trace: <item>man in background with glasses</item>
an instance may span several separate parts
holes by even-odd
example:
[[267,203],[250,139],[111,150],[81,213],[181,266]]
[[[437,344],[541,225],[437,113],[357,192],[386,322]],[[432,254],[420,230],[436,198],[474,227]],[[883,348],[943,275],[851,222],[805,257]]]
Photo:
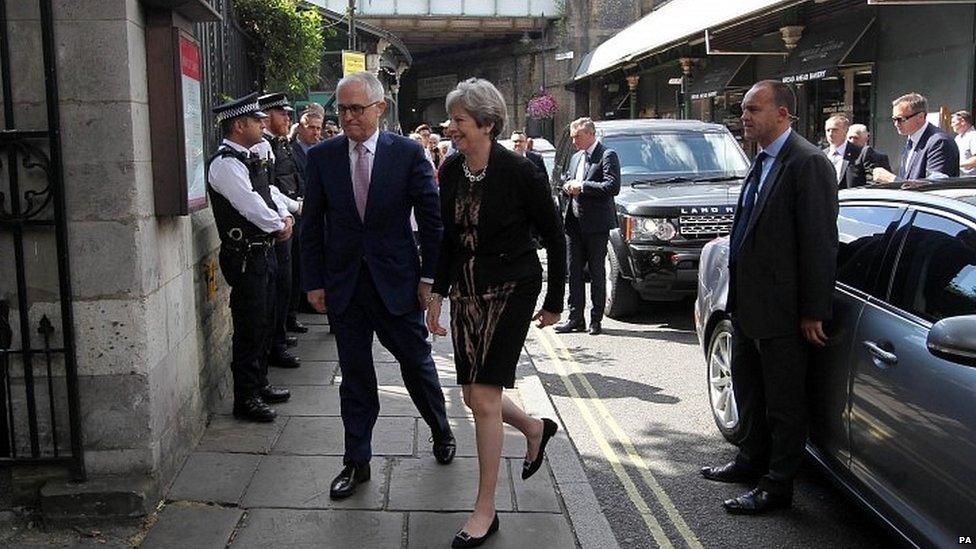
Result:
[[907,138],[900,160],[898,176],[883,168],[874,168],[874,181],[878,182],[959,176],[959,152],[953,137],[926,121],[928,109],[927,101],[924,96],[913,92],[899,97],[892,102],[892,121],[898,133]]

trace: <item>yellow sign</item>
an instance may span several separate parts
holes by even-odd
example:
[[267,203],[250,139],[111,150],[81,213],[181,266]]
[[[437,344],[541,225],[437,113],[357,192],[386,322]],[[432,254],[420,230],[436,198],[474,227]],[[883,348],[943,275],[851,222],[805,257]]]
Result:
[[366,55],[361,52],[346,50],[342,50],[342,56],[343,76],[347,76],[353,73],[366,70]]

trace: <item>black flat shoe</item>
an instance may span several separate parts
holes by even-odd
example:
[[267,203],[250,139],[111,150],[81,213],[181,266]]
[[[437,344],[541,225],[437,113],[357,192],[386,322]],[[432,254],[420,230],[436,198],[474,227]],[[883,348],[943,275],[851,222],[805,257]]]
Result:
[[432,451],[438,463],[444,465],[450,464],[454,459],[456,452],[456,441],[453,434],[449,433],[445,436],[432,439],[433,443]]
[[297,336],[292,336],[286,335],[284,339],[287,348],[288,347],[293,347],[297,346],[298,342],[298,340]]
[[337,477],[335,477],[330,486],[330,499],[344,499],[354,494],[359,484],[364,483],[369,481],[371,477],[369,463],[358,467],[354,465],[346,465]]
[[592,321],[588,331],[590,335],[598,335],[602,334],[602,326],[600,321]]
[[537,456],[532,462],[527,461],[523,461],[522,479],[525,480],[531,477],[541,466],[543,461],[545,448],[549,440],[558,430],[558,425],[553,421],[547,418],[543,418],[544,427],[539,449]]
[[740,515],[756,515],[779,509],[791,508],[792,500],[791,494],[774,494],[758,487],[736,498],[727,500],[722,504],[728,513]]
[[270,407],[258,396],[252,396],[239,400],[235,399],[233,406],[233,416],[238,419],[256,422],[273,422],[277,416],[275,410]]
[[763,474],[742,467],[733,461],[731,462],[717,466],[709,466],[701,468],[700,472],[703,477],[709,480],[727,483],[755,483]]
[[452,542],[451,548],[468,548],[477,547],[483,544],[494,534],[499,530],[499,519],[496,513],[492,522],[486,533],[482,536],[477,538],[472,536],[464,530],[459,530],[456,534]]
[[553,328],[556,333],[561,333],[582,332],[586,331],[586,325],[581,321],[568,321]]
[[259,389],[258,393],[262,400],[267,403],[282,403],[288,401],[290,398],[290,391],[284,388],[271,385],[268,385]]

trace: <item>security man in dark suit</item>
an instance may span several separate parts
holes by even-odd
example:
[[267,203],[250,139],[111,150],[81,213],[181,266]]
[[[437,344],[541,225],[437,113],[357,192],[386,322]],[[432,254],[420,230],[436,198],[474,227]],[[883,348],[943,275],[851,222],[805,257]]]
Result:
[[899,164],[899,170],[897,176],[889,171],[875,168],[874,176],[875,182],[885,182],[928,178],[934,176],[959,177],[959,150],[953,137],[927,121],[926,116],[928,109],[927,98],[917,93],[908,93],[892,101],[892,121],[898,134],[907,138]]
[[890,171],[890,163],[887,154],[877,150],[870,145],[870,133],[864,124],[853,124],[848,128],[847,138],[849,142],[861,148],[860,162],[864,165],[866,184],[874,184],[874,168],[880,167],[887,171]]
[[554,328],[558,334],[584,330],[585,288],[583,278],[584,267],[588,265],[591,281],[592,306],[589,333],[596,336],[603,332],[601,325],[606,302],[605,261],[610,230],[617,226],[614,198],[620,192],[620,164],[616,152],[606,147],[597,140],[594,122],[588,118],[580,118],[570,124],[570,135],[578,151],[571,160],[563,191],[569,198],[564,217],[564,225],[567,236],[569,270],[568,321]]
[[511,137],[514,152],[527,158],[535,166],[537,171],[545,176],[548,182],[549,175],[545,165],[544,160],[541,155],[532,151],[528,150],[528,138],[526,133],[521,130],[516,130],[512,132]]
[[249,149],[262,141],[262,120],[268,117],[259,107],[257,93],[217,106],[213,111],[224,137],[216,153],[209,161],[207,187],[220,240],[219,264],[224,277],[231,287],[230,303],[233,325],[231,366],[234,384],[234,417],[252,421],[269,422],[275,420],[276,412],[267,404],[287,401],[291,395],[287,390],[268,384],[266,356],[271,342],[276,272],[275,242],[285,242],[290,238],[294,220],[287,210],[277,206],[273,199],[265,162]]
[[841,114],[834,114],[825,121],[825,133],[829,146],[822,150],[834,166],[837,174],[838,188],[852,188],[866,185],[868,175],[862,148],[847,140],[847,135],[850,124],[849,118]]
[[[271,169],[271,183],[275,201],[287,208],[296,218],[300,219],[301,201],[304,195],[304,183],[292,154],[287,135],[290,127],[290,113],[294,111],[284,93],[269,93],[259,97],[259,106],[269,116],[265,123],[264,144],[257,149],[262,156],[269,158]],[[300,360],[286,349],[296,341],[287,335],[287,331],[304,332],[308,330],[298,322],[292,307],[292,287],[294,275],[292,262],[298,259],[292,257],[293,240],[299,236],[297,228],[289,241],[276,244],[275,248],[278,267],[276,286],[276,297],[273,341],[268,359],[270,366],[289,368],[300,367]]]
[[730,239],[728,308],[733,322],[732,382],[744,435],[734,461],[723,465],[703,468],[700,473],[709,480],[734,483],[759,481],[755,488],[723,505],[732,514],[756,514],[792,505],[792,483],[802,460],[807,434],[806,374],[812,347],[826,345],[824,322],[830,319],[838,246],[837,216],[838,209],[836,172],[821,150],[791,130],[796,100],[791,88],[779,81],[767,80],[755,84],[744,97],[742,119],[745,139],[757,141],[761,148],[742,187]]

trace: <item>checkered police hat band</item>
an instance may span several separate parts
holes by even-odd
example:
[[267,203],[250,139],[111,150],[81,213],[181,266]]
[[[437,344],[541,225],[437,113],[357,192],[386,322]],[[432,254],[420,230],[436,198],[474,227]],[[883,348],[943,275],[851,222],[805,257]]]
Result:
[[252,113],[259,112],[260,108],[257,102],[253,102],[238,106],[216,114],[216,121],[219,123],[225,120]]

